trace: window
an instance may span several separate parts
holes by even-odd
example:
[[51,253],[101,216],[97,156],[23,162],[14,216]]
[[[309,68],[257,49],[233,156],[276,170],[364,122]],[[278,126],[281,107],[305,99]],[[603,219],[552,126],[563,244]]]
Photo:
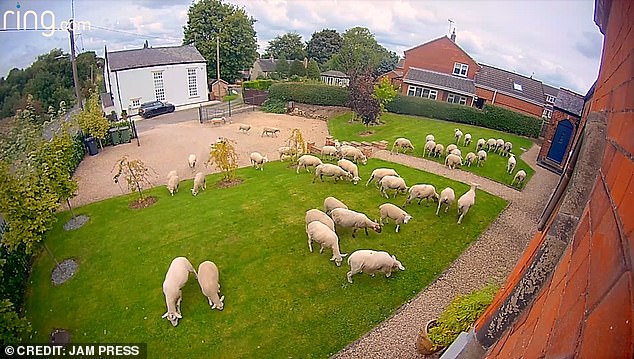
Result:
[[141,98],[132,98],[131,101],[131,108],[135,108],[140,107],[140,102]]
[[454,65],[453,74],[456,75],[464,77],[466,77],[468,72],[468,65],[466,64],[459,63],[455,62]]
[[437,90],[436,90],[425,88],[418,86],[414,86],[410,85],[408,88],[408,96],[411,96],[427,98],[435,100],[437,99]]
[[547,108],[546,107],[543,111],[542,117],[549,119],[552,117],[553,111]]
[[457,95],[450,93],[447,97],[447,102],[452,103],[464,105],[466,104],[467,98],[463,96]]
[[521,84],[517,83],[514,82],[513,85],[514,90],[521,91],[523,91],[523,88]]
[[163,79],[163,73],[162,71],[160,72],[153,72],[153,79],[154,83],[155,95],[157,101],[164,101],[165,99],[165,93]]
[[198,96],[197,85],[196,69],[194,68],[189,68],[191,69],[187,69],[188,85],[189,97],[194,97]]
[[549,103],[554,103],[555,101],[555,97],[551,95],[546,95],[546,102]]

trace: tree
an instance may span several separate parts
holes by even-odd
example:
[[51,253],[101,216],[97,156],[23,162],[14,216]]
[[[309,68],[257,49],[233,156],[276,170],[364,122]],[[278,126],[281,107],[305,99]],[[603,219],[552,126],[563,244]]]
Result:
[[215,80],[215,71],[210,71],[216,68],[216,39],[219,38],[220,58],[220,66],[221,78],[231,82],[241,77],[241,71],[252,66],[257,56],[256,34],[254,28],[255,19],[249,16],[245,10],[234,5],[226,4],[219,0],[201,0],[191,5],[188,11],[188,20],[184,28],[184,37],[183,44],[193,44],[207,61],[207,65],[210,70],[208,77]]
[[288,146],[291,150],[292,155],[291,156],[291,164],[297,161],[298,157],[305,153],[306,153],[306,143],[300,129],[296,128],[292,130],[291,134],[287,140]]
[[351,78],[349,89],[350,92],[348,105],[362,120],[365,125],[368,125],[375,122],[380,113],[380,107],[379,102],[373,95],[373,77],[368,73],[363,74],[354,74]]
[[378,44],[373,34],[367,28],[361,27],[355,27],[346,31],[343,36],[343,42],[340,53],[332,57],[339,68],[339,70],[344,72],[351,76],[355,74],[374,73],[382,59],[390,54],[385,48]]
[[8,299],[2,299],[0,302],[0,343],[3,345],[13,345],[22,341],[22,338],[27,334],[31,332],[31,325],[25,317],[20,318],[18,314],[14,309],[12,302]]
[[291,64],[289,72],[289,76],[299,76],[301,77],[306,76],[306,69],[305,69],[302,61],[298,60],[294,60]]
[[316,80],[320,78],[320,69],[316,60],[313,59],[309,61],[308,66],[306,70],[306,76],[310,79],[316,79]]
[[327,29],[321,30],[323,31],[313,33],[310,40],[307,44],[307,55],[309,59],[315,59],[320,65],[323,64],[340,51],[343,43],[343,39],[339,33],[335,30]]
[[385,50],[381,59],[374,73],[375,76],[379,76],[395,69],[400,59],[396,53],[392,51]]
[[282,57],[276,60],[276,66],[275,71],[280,77],[281,78],[289,78],[290,68],[289,62],[288,62],[285,57]]
[[101,141],[106,138],[110,125],[108,121],[104,116],[99,102],[99,98],[96,92],[93,92],[87,100],[85,108],[75,116],[75,118],[81,129],[83,131],[89,135],[99,139],[100,147],[103,148]]
[[119,183],[120,176],[123,176],[126,181],[128,188],[131,192],[137,191],[140,201],[144,200],[143,190],[145,185],[152,186],[149,175],[151,168],[147,167],[141,160],[129,160],[127,156],[124,156],[119,159],[115,165],[117,172],[113,178],[114,183]]
[[279,58],[283,57],[290,60],[302,60],[306,55],[305,45],[300,34],[291,32],[276,37],[269,41],[264,57],[268,57]]
[[397,89],[390,81],[387,77],[383,77],[378,84],[374,84],[374,90],[373,97],[378,101],[380,109],[380,114],[386,113],[386,106],[396,97],[397,93]]
[[234,145],[237,142],[224,138],[210,147],[209,160],[204,164],[206,165],[215,164],[217,169],[219,169],[223,174],[223,181],[229,181],[235,177],[235,171],[238,167],[238,157]]

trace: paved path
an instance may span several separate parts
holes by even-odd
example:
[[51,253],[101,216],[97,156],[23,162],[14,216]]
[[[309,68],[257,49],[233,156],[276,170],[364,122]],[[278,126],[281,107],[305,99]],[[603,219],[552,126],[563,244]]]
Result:
[[388,151],[378,151],[375,157],[414,167],[467,183],[475,181],[481,185],[481,189],[511,201],[509,206],[475,242],[435,281],[413,299],[399,308],[394,315],[336,354],[333,358],[422,358],[415,350],[415,343],[420,327],[428,321],[437,317],[456,295],[463,294],[479,288],[492,281],[501,285],[513,268],[535,232],[543,208],[558,180],[558,176],[535,165],[535,160],[540,148],[535,145],[521,157],[537,171],[522,192],[460,170],[449,170],[438,163],[406,155],[390,155]]

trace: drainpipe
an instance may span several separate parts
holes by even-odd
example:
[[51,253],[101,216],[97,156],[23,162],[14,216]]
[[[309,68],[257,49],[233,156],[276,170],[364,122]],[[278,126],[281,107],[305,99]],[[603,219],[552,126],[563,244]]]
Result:
[[494,104],[495,102],[496,97],[497,93],[497,90],[495,90],[494,93],[491,104]]
[[[120,111],[124,110],[123,109],[120,92],[120,86],[118,76],[118,72],[114,71],[117,85],[117,93],[120,106]],[[132,114],[127,114],[130,115]]]

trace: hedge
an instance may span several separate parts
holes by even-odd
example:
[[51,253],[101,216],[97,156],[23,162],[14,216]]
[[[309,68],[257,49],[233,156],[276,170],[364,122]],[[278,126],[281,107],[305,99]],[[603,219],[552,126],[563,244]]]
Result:
[[272,80],[264,79],[260,79],[262,80],[245,81],[243,84],[243,88],[246,88],[260,90],[268,90],[271,85],[272,85],[274,81]]
[[323,84],[309,83],[301,83],[289,82],[287,83],[274,83],[269,89],[269,98],[280,101],[293,101],[308,104],[332,106],[345,106],[348,100],[348,89],[341,87]]
[[479,126],[530,137],[535,138],[539,136],[542,122],[539,118],[525,115],[493,105],[485,105],[484,110],[480,110],[476,108],[462,105],[452,104],[440,101],[432,100],[409,96],[398,95],[394,100],[387,105],[388,112],[426,117]]

